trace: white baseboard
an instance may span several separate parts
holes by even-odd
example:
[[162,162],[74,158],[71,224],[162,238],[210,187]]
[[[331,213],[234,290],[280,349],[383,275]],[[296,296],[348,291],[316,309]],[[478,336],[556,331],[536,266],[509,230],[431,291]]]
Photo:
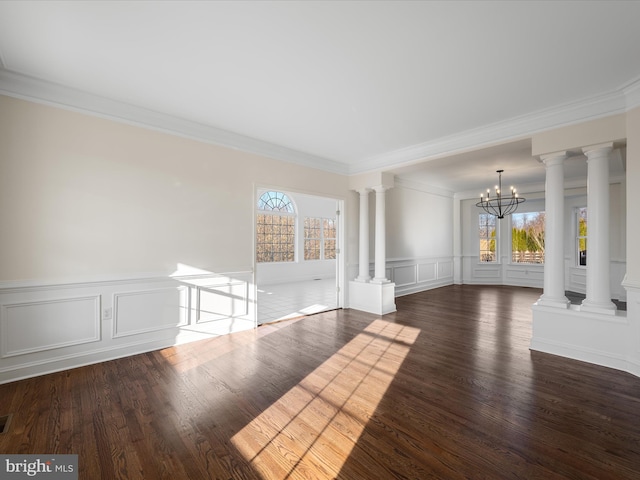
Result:
[[591,349],[576,345],[565,344],[543,339],[532,339],[530,349],[541,352],[560,356],[598,365],[632,373],[632,367],[626,357],[608,352]]

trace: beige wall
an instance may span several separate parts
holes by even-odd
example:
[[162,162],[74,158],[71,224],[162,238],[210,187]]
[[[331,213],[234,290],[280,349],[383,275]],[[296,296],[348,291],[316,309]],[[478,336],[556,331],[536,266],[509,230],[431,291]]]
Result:
[[451,257],[453,253],[453,202],[452,198],[430,193],[396,184],[396,186],[387,192],[387,218],[386,222],[387,234],[386,243],[388,259],[400,259],[422,257]]
[[143,273],[173,273],[178,262],[200,268],[224,271],[253,266],[253,207],[255,185],[272,185],[337,198],[348,198],[347,177],[278,161],[217,146],[57,108],[0,96],[0,212],[2,235],[0,254],[0,281],[90,279],[100,276],[136,275]]
[[627,157],[626,161],[627,171],[627,186],[626,190],[627,216],[628,220],[627,225],[627,281],[640,288],[640,251],[636,246],[640,237],[640,117],[640,108],[636,108],[627,113]]
[[625,113],[611,116],[543,132],[536,134],[532,137],[532,155],[537,156],[554,152],[574,149],[579,150],[583,147],[609,142],[624,141],[627,135],[626,130],[626,120]]

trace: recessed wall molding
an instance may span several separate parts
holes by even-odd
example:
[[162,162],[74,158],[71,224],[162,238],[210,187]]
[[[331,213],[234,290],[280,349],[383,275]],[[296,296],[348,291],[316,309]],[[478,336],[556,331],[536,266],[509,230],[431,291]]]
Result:
[[395,291],[395,296],[400,296],[427,290],[445,285],[449,285],[453,283],[453,257],[426,257],[406,258],[401,258],[387,259],[386,270],[389,279],[396,284]]
[[202,323],[217,321],[224,319],[247,315],[249,310],[249,286],[247,282],[235,281],[208,285],[202,285],[197,287],[196,316],[196,323]]
[[188,325],[189,321],[189,290],[185,285],[175,287],[168,287],[142,291],[133,291],[122,293],[115,293],[113,297],[113,338],[142,334],[159,330],[172,329]]
[[[77,282],[62,284],[16,286],[0,289],[0,383],[12,381],[149,351],[255,327],[255,292],[253,271],[216,273],[206,272],[190,275],[162,275],[147,278],[145,274],[131,275],[127,278],[103,278],[85,283]],[[192,304],[198,289],[202,285],[223,287],[230,284],[234,290],[233,316],[227,316],[222,309],[215,322],[199,323]],[[230,297],[223,295],[225,303]]]
[[100,310],[101,298],[99,294],[94,296],[45,299],[21,302],[17,303],[5,303],[1,304],[0,323],[0,357],[4,358],[83,344],[100,341]]

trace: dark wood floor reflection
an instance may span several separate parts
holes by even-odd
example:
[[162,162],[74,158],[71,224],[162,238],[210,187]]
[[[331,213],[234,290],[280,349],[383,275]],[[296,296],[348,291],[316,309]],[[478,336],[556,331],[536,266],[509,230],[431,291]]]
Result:
[[81,479],[394,479],[498,479],[505,478],[640,479],[640,378],[609,369],[527,350],[531,333],[531,305],[542,292],[533,289],[485,286],[450,286],[397,299],[398,312],[382,317],[349,310],[329,312],[240,333],[0,386],[0,415],[14,413],[8,433],[0,434],[0,453],[78,453]]

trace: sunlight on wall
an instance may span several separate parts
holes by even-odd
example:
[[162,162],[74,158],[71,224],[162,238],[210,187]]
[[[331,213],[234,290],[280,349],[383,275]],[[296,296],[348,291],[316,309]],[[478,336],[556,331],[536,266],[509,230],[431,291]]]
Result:
[[418,329],[387,322],[380,319],[375,321],[278,400],[232,438],[232,443],[264,478],[288,478],[295,471],[307,478],[334,478],[339,472],[376,409],[407,355],[420,332]]
[[252,272],[217,273],[182,263],[177,263],[175,271],[169,276],[189,289],[190,320],[188,328],[182,328],[186,333],[193,332],[203,332],[219,335],[245,330],[256,326],[255,317],[255,296],[253,292],[255,288],[252,281],[253,276]]

